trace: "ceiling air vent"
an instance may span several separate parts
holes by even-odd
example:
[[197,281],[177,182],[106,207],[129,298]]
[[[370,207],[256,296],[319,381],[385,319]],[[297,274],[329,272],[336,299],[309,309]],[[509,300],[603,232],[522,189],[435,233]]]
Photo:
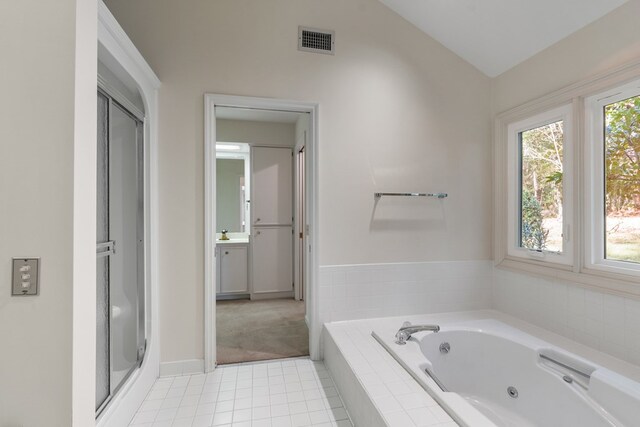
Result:
[[334,54],[335,40],[335,32],[333,31],[321,30],[313,28],[303,27],[299,27],[298,36],[298,50],[326,54]]

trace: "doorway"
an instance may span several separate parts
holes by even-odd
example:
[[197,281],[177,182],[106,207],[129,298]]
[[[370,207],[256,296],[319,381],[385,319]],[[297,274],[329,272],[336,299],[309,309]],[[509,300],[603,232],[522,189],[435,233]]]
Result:
[[308,113],[220,106],[215,108],[216,118],[216,280],[217,364],[225,364],[304,356],[309,354],[309,334],[305,319],[305,304],[299,289],[300,273],[304,270],[296,249],[296,225],[307,221],[293,203],[298,199],[300,170],[294,151],[299,134],[305,134]]
[[[315,230],[315,199],[306,196],[315,194],[313,174],[315,167],[312,156],[313,138],[309,138],[315,128],[317,107],[312,104],[231,96],[205,95],[206,142],[205,187],[206,248],[205,271],[205,365],[207,372],[220,364],[310,355],[317,358],[317,329],[314,321],[317,316],[313,287],[316,266],[313,234]],[[223,171],[232,165],[219,163],[230,151],[248,153],[243,156],[244,166],[235,163],[235,175],[225,177]],[[230,207],[242,207],[231,219],[224,216],[233,209],[221,208],[223,203]],[[231,199],[229,195],[244,198],[240,201]],[[242,170],[246,171],[243,177],[237,173]],[[233,230],[226,224],[236,224]]]

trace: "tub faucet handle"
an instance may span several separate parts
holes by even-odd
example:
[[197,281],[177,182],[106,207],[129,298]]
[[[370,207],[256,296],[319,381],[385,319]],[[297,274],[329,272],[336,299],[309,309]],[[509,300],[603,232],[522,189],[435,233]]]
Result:
[[396,344],[401,345],[406,344],[406,341],[411,338],[412,334],[423,331],[430,331],[435,333],[439,332],[440,328],[438,325],[418,325],[414,326],[409,323],[411,322],[404,322],[402,327],[398,331],[395,336],[396,340]]
[[410,335],[403,331],[398,331],[395,336],[396,339],[395,343],[399,345],[405,345],[407,340],[410,338]]

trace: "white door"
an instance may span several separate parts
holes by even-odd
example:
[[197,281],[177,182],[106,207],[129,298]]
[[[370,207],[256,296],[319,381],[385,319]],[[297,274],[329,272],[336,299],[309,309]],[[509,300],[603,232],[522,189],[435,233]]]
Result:
[[254,226],[291,225],[293,220],[293,207],[292,152],[292,148],[256,147],[252,147],[251,154],[252,179],[251,198],[252,223]]
[[263,227],[256,230],[252,238],[252,263],[253,293],[284,292],[293,290],[293,263],[292,226],[283,226],[279,227]]

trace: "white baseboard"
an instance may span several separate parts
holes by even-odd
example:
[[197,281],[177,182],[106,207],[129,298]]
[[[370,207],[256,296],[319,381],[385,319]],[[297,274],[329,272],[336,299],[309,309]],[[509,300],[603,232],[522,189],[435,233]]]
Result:
[[179,361],[165,362],[160,364],[160,372],[159,370],[160,377],[196,374],[204,372],[204,359],[191,359],[189,360],[183,360]]
[[284,291],[282,292],[269,292],[251,293],[251,300],[273,299],[280,298],[294,298],[294,291]]

